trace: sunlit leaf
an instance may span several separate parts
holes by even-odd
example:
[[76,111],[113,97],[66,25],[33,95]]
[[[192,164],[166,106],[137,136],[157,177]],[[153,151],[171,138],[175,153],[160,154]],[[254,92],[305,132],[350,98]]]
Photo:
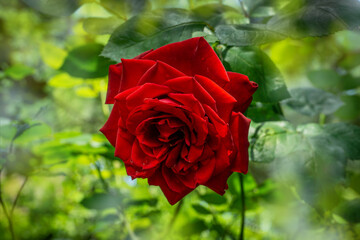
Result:
[[109,208],[114,208],[118,207],[121,201],[121,199],[116,195],[105,193],[96,193],[92,195],[83,199],[80,203],[85,207],[89,209],[102,210]]
[[91,18],[86,18],[83,23],[83,27],[85,31],[89,33],[94,35],[98,35],[111,34],[114,30],[114,29],[124,22],[115,17],[103,18],[97,18],[93,17]]
[[103,48],[103,45],[94,43],[90,43],[76,48],[70,51],[63,64],[61,68],[64,71],[75,77],[86,78],[97,78],[105,76],[108,74],[108,69],[109,65],[114,63],[103,57],[99,56]]

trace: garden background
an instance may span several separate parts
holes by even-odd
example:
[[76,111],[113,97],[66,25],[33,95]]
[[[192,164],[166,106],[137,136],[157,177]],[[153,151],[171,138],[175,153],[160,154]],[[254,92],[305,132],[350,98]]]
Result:
[[[245,212],[244,233],[245,239],[360,239],[360,2],[356,0],[215,0],[0,0],[0,239],[239,239],[242,222],[241,217]],[[114,157],[114,149],[99,131],[109,115],[110,106],[104,104],[106,95],[108,66],[125,58],[132,58],[144,51],[197,36],[204,36],[219,56],[227,70],[243,73],[260,85],[246,114],[252,121],[249,136],[250,169],[248,174],[243,176],[243,189],[237,172],[228,181],[229,188],[222,198],[202,185],[173,207],[169,204],[158,187],[148,185],[146,180],[129,178],[121,161]]]

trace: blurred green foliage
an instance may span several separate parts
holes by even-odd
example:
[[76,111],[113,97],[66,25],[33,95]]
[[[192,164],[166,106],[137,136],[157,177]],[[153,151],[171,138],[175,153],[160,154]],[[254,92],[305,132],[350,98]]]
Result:
[[121,161],[114,157],[114,149],[98,131],[109,115],[109,106],[104,105],[106,92],[108,65],[123,58],[131,58],[144,51],[195,36],[203,36],[212,45],[227,69],[248,75],[251,80],[259,83],[259,88],[246,114],[252,121],[249,137],[250,169],[244,180],[246,220],[245,225],[245,239],[359,239],[360,235],[360,38],[360,2],[356,0],[242,0],[169,0],[0,0],[0,239],[237,239],[240,231],[242,205],[239,175],[233,173],[228,182],[229,188],[223,197],[204,187],[200,187],[175,206],[170,206],[158,187],[148,186],[147,181],[140,179],[133,181],[128,177]]

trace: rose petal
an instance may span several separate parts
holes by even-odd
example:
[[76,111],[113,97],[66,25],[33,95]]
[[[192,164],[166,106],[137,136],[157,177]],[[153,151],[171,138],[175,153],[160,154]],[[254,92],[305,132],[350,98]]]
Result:
[[217,108],[217,112],[220,118],[222,118],[225,122],[229,122],[232,110],[237,100],[226,91],[214,82],[208,78],[203,76],[197,75],[196,74],[195,78],[208,93],[212,96],[216,103]]
[[117,135],[117,137],[115,149],[115,156],[116,156],[123,160],[125,163],[130,161],[132,145],[135,139],[135,137],[131,134],[126,131],[126,129],[119,127]]
[[151,185],[160,186],[161,189],[167,199],[171,205],[173,205],[183,198],[186,195],[192,191],[194,189],[188,188],[180,193],[174,191],[170,189],[165,180],[160,169],[158,169],[152,176],[148,178],[148,182],[150,186]]
[[120,85],[119,92],[121,92],[130,88],[137,86],[139,81],[144,74],[153,66],[157,63],[156,62],[151,60],[139,59],[121,59],[122,61],[123,68],[122,72],[122,76]]
[[162,61],[168,64],[184,73],[189,76],[194,76],[197,74],[202,75],[214,80],[218,84],[222,86],[229,81],[226,71],[220,60],[212,48],[203,37],[198,37],[183,41],[170,44],[163,46],[144,56],[145,59],[158,60]]
[[229,168],[219,174],[212,177],[206,182],[207,183],[202,184],[208,187],[217,193],[221,195],[223,195],[224,194],[226,189],[228,189],[227,181],[229,177],[232,173]]
[[157,98],[166,95],[172,91],[169,87],[152,83],[145,83],[145,84],[141,86],[126,97],[126,104],[128,108],[132,108],[140,105],[144,103],[144,99],[147,98]]
[[115,101],[115,103],[108,119],[105,124],[100,130],[115,148],[117,135],[118,129],[118,124],[120,117],[119,108],[118,110],[118,105]]
[[233,154],[236,154],[233,161],[232,160],[232,165],[231,170],[235,172],[240,172],[246,174],[248,170],[248,161],[249,163],[248,154],[248,149],[249,145],[248,138],[248,134],[250,123],[250,119],[246,118],[243,114],[239,113],[234,113],[233,111],[230,127],[230,129],[235,147],[235,150]]
[[161,61],[156,61],[156,64],[155,64],[143,75],[139,81],[138,85],[141,85],[145,83],[153,83],[162,84],[167,80],[178,77],[185,76],[185,74],[176,69],[169,65]]
[[230,82],[225,85],[224,88],[227,92],[231,94],[237,101],[237,102],[234,107],[233,111],[238,112],[245,112],[245,111],[250,104],[252,99],[252,96],[257,89],[258,87],[257,83],[249,81],[248,77],[245,75],[238,73],[231,72],[227,72],[230,79]]
[[194,95],[197,100],[204,104],[208,105],[214,109],[216,109],[216,103],[215,101],[209,93],[192,77],[180,77],[178,78],[172,79],[165,82],[164,85],[168,86],[172,89],[178,92],[186,93],[190,93]]
[[162,174],[164,178],[164,179],[171,190],[172,190],[179,193],[186,191],[188,188],[187,186],[183,184],[183,182],[178,179],[173,171],[165,165],[163,163],[162,168]]
[[114,104],[115,101],[114,98],[119,92],[122,74],[122,70],[123,68],[122,63],[118,63],[118,64],[109,66],[109,71],[108,84],[107,95],[105,103],[108,104]]
[[215,127],[218,133],[221,137],[225,137],[227,134],[228,130],[228,126],[217,114],[212,108],[207,105],[203,105],[206,113],[209,118],[211,121],[211,122]]
[[171,93],[167,95],[169,96],[169,97],[177,101],[181,104],[183,105],[191,108],[193,112],[194,112],[200,116],[203,117],[205,113],[205,112],[202,106],[199,102],[194,96],[193,94],[185,94],[175,93]]
[[216,161],[214,157],[210,157],[210,158],[199,163],[199,168],[196,172],[196,182],[199,184],[203,184],[207,182],[209,180],[213,173],[215,168]]

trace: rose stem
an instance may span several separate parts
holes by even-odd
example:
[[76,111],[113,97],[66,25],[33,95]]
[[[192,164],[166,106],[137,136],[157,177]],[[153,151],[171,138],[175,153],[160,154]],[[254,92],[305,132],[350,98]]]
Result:
[[240,182],[241,198],[241,220],[240,231],[239,240],[244,240],[244,235],[245,217],[245,195],[243,183],[243,175],[240,173],[238,174]]

